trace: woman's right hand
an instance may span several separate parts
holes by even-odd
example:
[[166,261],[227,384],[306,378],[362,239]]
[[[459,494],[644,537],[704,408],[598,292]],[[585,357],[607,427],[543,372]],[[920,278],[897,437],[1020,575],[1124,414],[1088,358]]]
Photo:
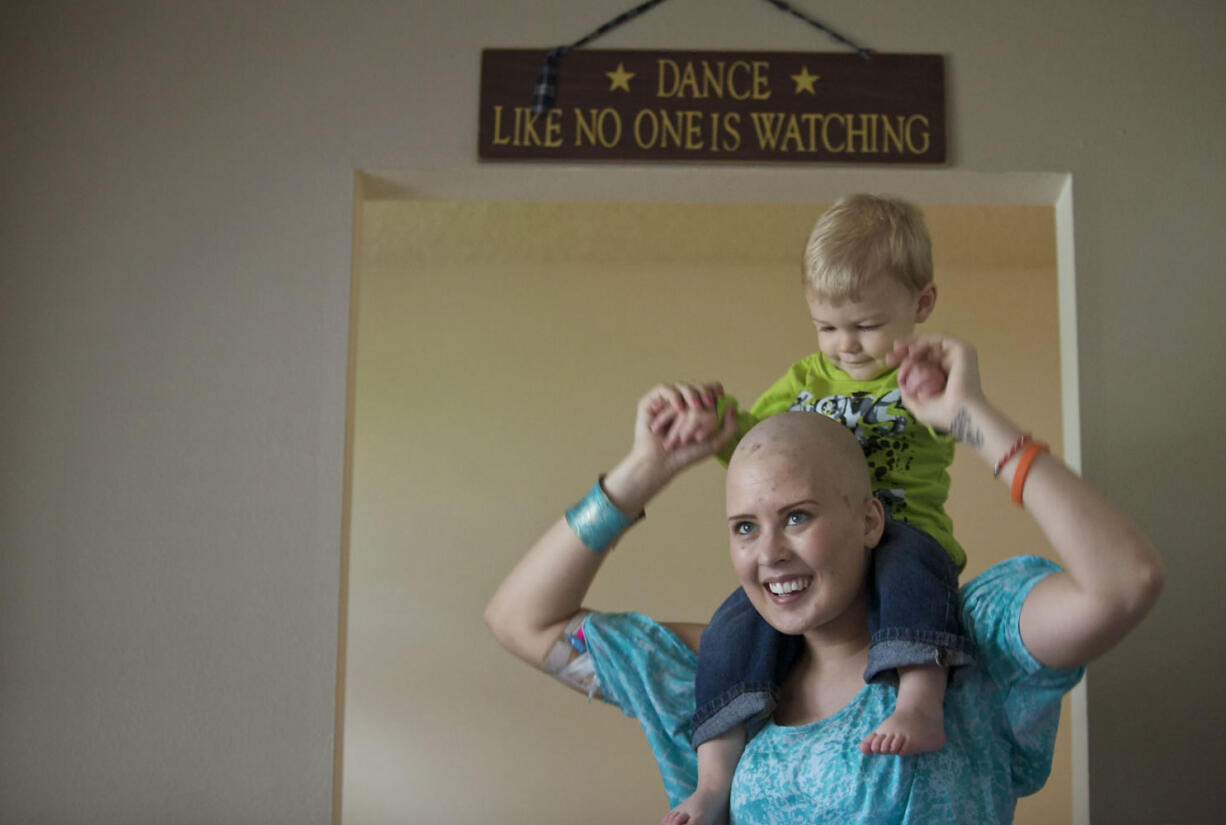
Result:
[[[663,384],[652,389],[639,402],[647,407],[650,435],[660,437],[651,439],[665,452],[687,462],[685,466],[704,457],[705,447],[714,446],[716,450],[723,446],[724,430],[730,417],[735,429],[735,409],[721,420],[717,414],[718,401],[724,394],[722,385],[716,381],[701,385],[685,383]],[[636,423],[636,441],[649,435],[638,431],[637,426],[641,421],[641,415]],[[688,451],[681,453],[682,447],[694,447],[693,455]]]
[[[626,513],[638,513],[652,497],[679,473],[690,466],[718,452],[735,434],[737,426],[735,407],[730,405],[718,427],[712,430],[710,414],[723,390],[717,382],[704,385],[680,384],[661,384],[648,391],[637,404],[633,446],[628,456],[608,473],[604,483],[611,500]],[[661,412],[671,408],[675,411],[661,425]]]
[[693,464],[716,453],[735,435],[737,425],[735,405],[729,405],[721,422],[713,418],[718,399],[723,395],[723,386],[716,381],[701,385],[682,383],[660,384],[648,391],[639,401],[637,407],[632,455],[656,466],[669,479]]

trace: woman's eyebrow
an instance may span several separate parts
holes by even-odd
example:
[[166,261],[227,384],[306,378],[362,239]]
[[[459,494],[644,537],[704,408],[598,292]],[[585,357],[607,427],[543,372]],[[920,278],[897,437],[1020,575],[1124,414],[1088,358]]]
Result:
[[815,499],[803,499],[784,505],[777,510],[777,513],[783,514],[800,506],[808,504],[816,507],[821,505]]
[[[783,514],[805,504],[820,507],[819,501],[811,499],[802,499],[783,505],[776,510],[776,514]],[[744,513],[743,514],[731,515],[727,517],[727,521],[748,520],[755,520],[754,514]]]

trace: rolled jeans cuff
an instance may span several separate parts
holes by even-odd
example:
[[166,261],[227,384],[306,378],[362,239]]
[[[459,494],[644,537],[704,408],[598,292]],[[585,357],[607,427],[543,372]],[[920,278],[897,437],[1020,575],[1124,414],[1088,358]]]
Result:
[[974,660],[973,648],[967,639],[958,635],[929,631],[921,633],[906,631],[897,633],[885,630],[874,634],[868,656],[868,662],[864,677],[865,682],[879,681],[884,674],[902,667],[932,665],[951,669],[971,664]]
[[764,717],[773,711],[776,701],[776,693],[774,688],[770,686],[747,687],[731,696],[720,697],[695,713],[691,741],[692,747],[696,748],[703,743],[719,736],[736,726]]

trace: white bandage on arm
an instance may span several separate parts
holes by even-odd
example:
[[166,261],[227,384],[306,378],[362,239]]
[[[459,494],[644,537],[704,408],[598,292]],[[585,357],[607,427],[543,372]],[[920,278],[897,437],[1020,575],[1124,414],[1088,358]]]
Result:
[[542,665],[542,669],[559,681],[585,694],[591,699],[599,695],[599,686],[591,656],[587,649],[582,630],[582,623],[588,613],[580,612],[568,623],[561,636],[554,644]]

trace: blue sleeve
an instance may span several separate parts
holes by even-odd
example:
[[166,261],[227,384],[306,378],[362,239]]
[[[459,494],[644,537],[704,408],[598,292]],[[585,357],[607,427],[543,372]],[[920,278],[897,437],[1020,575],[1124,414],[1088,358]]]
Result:
[[1062,696],[1083,677],[1084,667],[1069,669],[1048,668],[1033,657],[1022,641],[1019,622],[1022,605],[1035,584],[1060,569],[1054,563],[1034,556],[1019,556],[995,565],[968,583],[963,592],[963,619],[967,632],[977,644],[980,664],[987,669],[990,678],[1002,691],[1005,726],[1012,740],[1014,788],[1019,796],[1033,793],[1042,787],[1049,773]]
[[635,613],[608,614],[592,612],[584,622],[584,634],[593,663],[602,699],[639,721],[658,764],[670,806],[678,804],[693,792],[697,779],[696,756],[690,745],[691,718],[694,711],[694,679],[698,658],[674,633],[643,614]]

